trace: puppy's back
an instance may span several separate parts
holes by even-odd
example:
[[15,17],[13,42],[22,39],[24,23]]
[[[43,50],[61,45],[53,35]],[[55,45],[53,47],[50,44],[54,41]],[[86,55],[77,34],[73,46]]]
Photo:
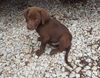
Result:
[[[65,26],[59,22],[58,20],[55,19],[51,19],[47,24],[47,25],[49,27],[49,30],[51,29],[51,30],[54,30],[55,32],[59,32],[59,33],[69,33],[69,31],[66,26]],[[56,30],[56,31],[55,30]]]

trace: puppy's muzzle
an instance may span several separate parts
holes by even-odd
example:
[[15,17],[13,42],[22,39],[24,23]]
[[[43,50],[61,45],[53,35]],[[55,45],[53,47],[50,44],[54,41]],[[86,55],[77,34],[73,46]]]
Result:
[[27,27],[28,30],[34,30],[35,28],[36,27],[28,24]]

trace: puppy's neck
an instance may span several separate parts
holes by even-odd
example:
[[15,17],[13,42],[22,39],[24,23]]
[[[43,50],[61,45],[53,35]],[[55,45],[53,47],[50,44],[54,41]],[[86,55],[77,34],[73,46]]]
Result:
[[47,25],[51,20],[51,18],[43,24],[41,23],[43,22],[40,23],[36,29],[36,30],[39,34],[39,31],[44,27],[49,25]]

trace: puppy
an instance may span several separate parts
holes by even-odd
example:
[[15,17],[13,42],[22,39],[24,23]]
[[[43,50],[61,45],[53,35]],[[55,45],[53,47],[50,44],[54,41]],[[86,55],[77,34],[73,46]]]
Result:
[[45,10],[41,8],[37,7],[30,7],[25,11],[24,15],[26,20],[27,25],[27,29],[32,30],[36,29],[36,30],[40,36],[39,39],[41,41],[41,45],[39,50],[36,51],[36,55],[39,56],[44,53],[45,49],[47,43],[55,47],[55,49],[51,50],[50,55],[56,54],[62,52],[62,51],[66,51],[65,58],[65,62],[71,67],[72,67],[70,63],[69,63],[67,59],[68,59],[68,54],[70,50],[71,46],[72,36],[68,29],[62,24],[58,21],[57,20],[50,17],[49,13]]

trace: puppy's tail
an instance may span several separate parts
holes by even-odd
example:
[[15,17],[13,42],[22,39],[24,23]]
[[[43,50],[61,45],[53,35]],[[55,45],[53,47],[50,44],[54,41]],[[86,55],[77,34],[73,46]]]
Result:
[[65,60],[66,64],[72,68],[73,68],[71,64],[68,62],[68,54],[70,50],[70,47],[66,49],[65,58]]

